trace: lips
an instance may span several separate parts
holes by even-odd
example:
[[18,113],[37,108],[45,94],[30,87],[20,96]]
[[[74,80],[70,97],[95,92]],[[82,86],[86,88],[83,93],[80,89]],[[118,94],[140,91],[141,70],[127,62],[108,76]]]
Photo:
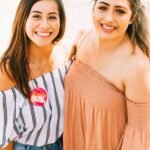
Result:
[[47,38],[48,37],[53,33],[51,32],[35,32],[36,34],[37,35],[41,37]]
[[113,26],[112,25],[102,24],[101,24],[102,29],[106,32],[112,32],[117,28]]

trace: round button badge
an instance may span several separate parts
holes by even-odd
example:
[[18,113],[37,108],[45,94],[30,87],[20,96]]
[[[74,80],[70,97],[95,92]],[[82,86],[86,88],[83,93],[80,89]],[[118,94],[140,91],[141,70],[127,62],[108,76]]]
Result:
[[47,100],[47,93],[43,88],[37,87],[38,88],[34,88],[31,92],[30,95],[30,99],[32,103],[33,104],[37,106],[43,106]]

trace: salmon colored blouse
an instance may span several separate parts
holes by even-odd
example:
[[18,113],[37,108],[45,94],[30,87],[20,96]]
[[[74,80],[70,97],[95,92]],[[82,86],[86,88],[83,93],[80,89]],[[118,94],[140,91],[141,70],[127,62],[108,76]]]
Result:
[[72,65],[65,79],[65,108],[64,131],[64,150],[150,150],[150,104],[137,104],[132,102],[125,97],[124,93],[119,90],[116,86],[97,71],[90,66],[78,60],[75,60]]

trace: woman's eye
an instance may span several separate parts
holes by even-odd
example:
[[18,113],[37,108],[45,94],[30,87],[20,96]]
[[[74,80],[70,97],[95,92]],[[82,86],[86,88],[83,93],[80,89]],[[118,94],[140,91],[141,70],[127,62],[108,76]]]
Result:
[[123,10],[116,10],[116,13],[119,14],[125,14],[125,11]]
[[40,19],[41,17],[38,15],[33,15],[32,17],[36,19]]
[[101,6],[97,8],[100,10],[107,10],[107,7]]
[[50,17],[48,19],[52,20],[56,20],[58,18],[55,16],[48,16]]

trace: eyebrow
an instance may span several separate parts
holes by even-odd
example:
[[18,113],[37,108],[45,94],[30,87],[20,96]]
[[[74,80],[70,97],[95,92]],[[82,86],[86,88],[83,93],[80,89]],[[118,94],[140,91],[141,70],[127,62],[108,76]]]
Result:
[[126,7],[118,5],[114,6],[117,8],[122,8],[128,10]]
[[[59,14],[56,12],[51,12],[47,14],[50,15],[54,15],[52,14],[57,15]],[[35,13],[42,14],[42,12],[38,11],[31,11],[31,13]]]
[[106,5],[109,6],[111,5],[105,2],[100,2],[97,4],[101,4],[101,3]]
[[[115,5],[114,7],[119,8],[123,8],[127,10],[127,8],[123,6],[119,5]],[[97,4],[104,4],[105,5],[110,6],[110,4],[102,1]]]

